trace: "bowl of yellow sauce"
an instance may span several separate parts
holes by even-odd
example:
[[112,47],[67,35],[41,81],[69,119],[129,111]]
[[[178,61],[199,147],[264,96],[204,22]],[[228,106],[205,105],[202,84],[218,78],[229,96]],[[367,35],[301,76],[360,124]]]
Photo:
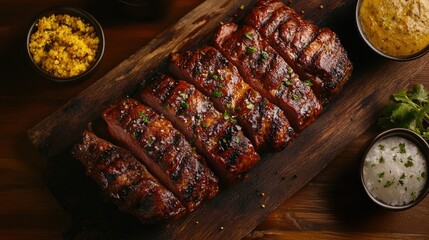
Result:
[[356,20],[359,31],[365,41],[374,51],[383,56],[390,59],[402,61],[415,59],[424,55],[429,51],[429,0],[358,0],[356,11]]

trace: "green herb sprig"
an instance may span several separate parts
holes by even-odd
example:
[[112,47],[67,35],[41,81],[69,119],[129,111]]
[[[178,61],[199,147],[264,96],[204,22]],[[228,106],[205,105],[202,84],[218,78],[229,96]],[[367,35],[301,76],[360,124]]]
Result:
[[417,133],[427,140],[429,140],[429,93],[422,84],[415,84],[411,89],[405,88],[398,92],[391,95],[390,100],[392,102],[385,107],[381,116],[378,120],[378,124],[381,128],[386,129],[400,127],[409,129]]

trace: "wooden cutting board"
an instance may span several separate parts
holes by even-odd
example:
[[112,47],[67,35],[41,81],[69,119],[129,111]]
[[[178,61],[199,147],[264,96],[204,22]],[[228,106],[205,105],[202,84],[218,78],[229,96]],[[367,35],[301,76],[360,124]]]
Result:
[[204,203],[198,210],[176,222],[163,225],[143,226],[136,219],[118,211],[115,206],[105,199],[94,184],[84,174],[84,170],[78,162],[69,155],[70,148],[90,121],[97,121],[103,108],[125,96],[133,94],[144,82],[145,77],[157,71],[163,71],[169,53],[195,48],[210,42],[210,37],[221,22],[225,22],[232,18],[238,19],[252,7],[256,0],[231,1],[227,0],[207,0],[140,50],[112,70],[106,75],[28,132],[29,137],[40,152],[47,160],[47,182],[52,192],[72,217],[74,225],[66,232],[66,237],[99,238],[181,239],[240,239],[248,233],[271,212],[313,178],[351,141],[375,123],[377,116],[391,93],[402,89],[408,80],[429,64],[429,55],[410,62],[394,62],[383,59],[373,54],[360,38],[355,27],[354,14],[356,1],[325,0],[295,1],[290,5],[299,12],[303,11],[304,17],[321,26],[328,26],[338,33],[354,65],[354,71],[352,77],[338,97],[325,110],[321,117],[311,126],[301,133],[293,143],[280,153],[263,155],[261,162],[251,172],[246,179],[227,189],[222,189],[216,198]]

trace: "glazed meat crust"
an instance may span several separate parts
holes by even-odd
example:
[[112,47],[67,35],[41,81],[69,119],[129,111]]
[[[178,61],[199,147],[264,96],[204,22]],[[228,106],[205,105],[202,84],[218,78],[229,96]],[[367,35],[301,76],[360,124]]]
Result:
[[175,75],[186,80],[197,88],[204,94],[210,98],[217,110],[237,119],[239,124],[243,127],[244,131],[255,147],[259,151],[278,151],[284,148],[295,135],[294,130],[290,127],[289,122],[282,111],[276,106],[261,96],[258,92],[253,90],[241,77],[238,72],[237,68],[224,57],[214,48],[209,46],[205,46],[193,52],[176,53],[171,55],[169,68]]
[[163,114],[169,119],[178,130],[182,132],[201,154],[207,157],[208,163],[224,183],[231,183],[243,177],[260,159],[249,139],[245,137],[241,130],[241,127],[234,123],[234,119],[217,111],[207,97],[200,92],[192,85],[184,81],[174,79],[163,74],[159,74],[154,78],[152,83],[145,88],[140,94],[140,100],[144,102]]
[[325,103],[329,102],[339,91],[351,76],[353,67],[338,37],[334,32],[327,28],[319,28],[300,17],[295,11],[278,0],[260,0],[245,19],[245,23],[257,29],[270,43],[287,62],[298,74],[303,79],[309,79],[312,83],[312,87],[320,100]]
[[125,99],[119,103],[111,106],[105,110],[103,116],[108,125],[109,131],[112,137],[122,145],[127,147],[140,160],[145,164],[154,175],[174,193],[175,193],[189,211],[193,210],[200,204],[202,200],[214,197],[218,191],[217,179],[212,172],[207,166],[203,158],[194,151],[183,135],[174,128],[170,122],[150,108],[133,99]]
[[229,23],[221,26],[215,36],[215,45],[239,70],[245,81],[262,95],[282,109],[289,120],[293,128],[300,131],[315,121],[322,110],[322,106],[307,83],[301,81],[290,66],[283,59],[262,37],[255,28],[245,25],[241,27],[233,23]]
[[134,156],[128,151],[99,138],[89,131],[85,131],[82,135],[81,142],[74,147],[73,154],[84,166],[88,175],[96,182],[107,196],[122,210],[135,216],[143,223],[151,223],[169,220],[177,218],[184,214],[186,210],[177,198],[160,184]]

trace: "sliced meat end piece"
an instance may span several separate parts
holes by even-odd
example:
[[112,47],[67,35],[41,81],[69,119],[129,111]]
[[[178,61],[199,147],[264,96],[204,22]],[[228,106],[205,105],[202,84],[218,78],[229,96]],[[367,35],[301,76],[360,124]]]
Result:
[[[329,29],[325,28],[321,29],[307,21],[302,19],[298,14],[293,14],[294,10],[277,0],[273,0],[268,3],[258,3],[246,19],[254,15],[253,11],[258,11],[260,5],[264,6],[267,4],[276,6],[279,4],[283,5],[274,12],[269,20],[264,22],[264,27],[260,27],[254,22],[246,22],[249,24],[258,28],[261,34],[268,39],[270,43],[276,50],[298,74],[301,79],[305,79],[312,82],[312,87],[320,101],[326,104],[337,94],[350,77],[352,72],[352,65],[347,55],[336,34]],[[283,22],[282,19],[289,19]],[[282,9],[289,9],[287,11]]]
[[324,88],[332,97],[338,94],[338,93],[350,77],[352,72],[353,68],[352,64],[348,58],[347,53],[341,44],[340,40],[336,34],[332,32],[332,37],[326,41],[323,47],[319,53],[313,60],[313,63],[309,71],[323,80]]
[[[275,11],[269,20],[265,22],[264,26],[259,28],[250,22],[246,21],[247,24],[257,29],[261,32],[261,34],[265,36],[269,36],[277,31],[278,28],[284,24],[284,23],[293,18],[299,17],[297,13],[290,8],[286,7],[283,4],[282,7],[281,7]],[[274,5],[277,2],[273,2]]]
[[150,108],[133,99],[125,99],[119,103],[111,106],[104,111],[103,116],[108,126],[108,129],[113,139],[130,149],[137,158],[144,163],[153,174],[157,177],[179,198],[189,211],[193,211],[204,199],[208,199],[214,197],[218,191],[217,179],[206,165],[204,159],[194,151],[183,135],[174,128],[169,121]]
[[265,22],[269,20],[272,17],[273,13],[283,6],[281,2],[269,0],[260,0],[252,9],[248,16],[247,16],[245,21],[250,25],[254,26],[255,28],[259,28],[263,26],[264,26]]
[[[278,151],[284,148],[295,135],[293,130],[290,126],[288,120],[278,108],[255,91],[241,78],[236,67],[225,58],[221,54],[218,50],[208,45],[193,52],[189,51],[181,54],[176,53],[171,56],[170,69],[174,74],[186,80],[192,84],[212,100],[217,110],[237,119],[239,124],[242,126],[247,137],[251,140],[257,151]],[[214,96],[213,91],[217,91],[221,94]],[[277,129],[273,132],[269,129]]]
[[164,188],[130,152],[95,136],[92,132],[86,131],[82,134],[81,142],[74,147],[73,154],[78,160],[80,160],[86,169],[86,173],[100,186],[102,190],[121,210],[129,213],[135,216],[143,223],[154,223],[162,221],[169,221],[178,218],[186,213],[186,209],[174,195],[173,193]]
[[[207,160],[210,166],[225,184],[231,183],[241,178],[258,162],[260,158],[250,141],[243,134],[240,127],[234,123],[236,120],[217,111],[207,97],[197,90],[195,87],[184,81],[177,80],[163,74],[159,74],[139,95],[141,100],[167,117],[178,130],[182,132],[201,154],[207,157]],[[158,96],[168,96],[163,100]]]
[[281,108],[295,130],[301,131],[315,121],[322,109],[321,103],[317,99],[309,86],[300,80],[293,70],[284,60],[261,36],[254,28],[245,25],[240,28],[235,24],[229,23],[220,27],[215,38],[215,45],[238,69],[241,75],[248,84],[259,92],[263,96]]

